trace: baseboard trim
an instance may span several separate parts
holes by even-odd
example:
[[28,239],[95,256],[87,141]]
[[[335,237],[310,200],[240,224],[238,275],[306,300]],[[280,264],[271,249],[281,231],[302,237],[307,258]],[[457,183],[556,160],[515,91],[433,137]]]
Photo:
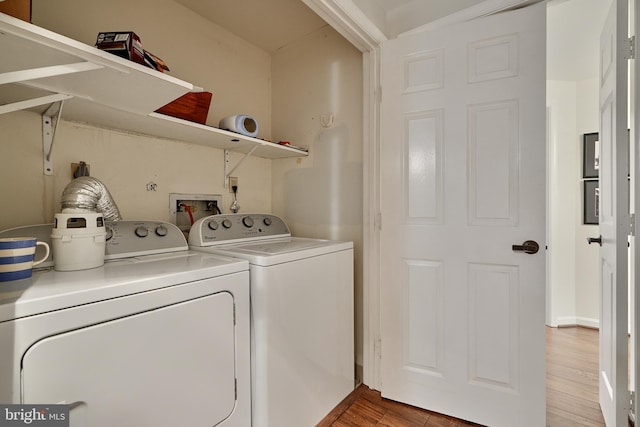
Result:
[[599,320],[597,319],[582,317],[570,317],[561,317],[557,319],[557,324],[556,326],[560,328],[565,327],[572,327],[579,326],[592,329],[599,330]]
[[586,327],[587,328],[599,330],[599,320],[597,319],[581,317],[577,317],[577,322],[578,326]]

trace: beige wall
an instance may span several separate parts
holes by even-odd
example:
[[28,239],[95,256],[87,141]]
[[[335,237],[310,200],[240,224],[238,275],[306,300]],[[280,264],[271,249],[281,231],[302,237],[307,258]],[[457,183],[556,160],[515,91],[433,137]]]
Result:
[[[26,111],[0,115],[0,167],[3,177],[11,177],[0,181],[0,193],[13,207],[5,210],[0,219],[0,229],[27,224],[51,222],[54,214],[59,211],[60,194],[71,178],[70,163],[82,160],[90,164],[92,176],[102,180],[110,190],[126,219],[169,219],[169,192],[223,194],[223,210],[227,211],[231,201],[231,194],[223,187],[223,151],[184,143],[133,135],[62,121],[57,133],[54,150],[54,176],[43,176],[41,122],[37,114]],[[189,81],[214,93],[208,123],[214,125],[225,115],[247,113],[257,118],[260,124],[260,137],[269,138],[271,131],[271,58],[267,53],[194,14],[171,0],[110,1],[108,6],[96,0],[33,0],[33,23],[93,46],[98,31],[133,30],[142,38],[145,48],[164,59],[169,65],[172,76]],[[271,212],[271,161],[253,157],[242,164],[234,173],[239,179],[239,200],[243,212]],[[148,181],[159,185],[154,193],[146,191]],[[239,155],[231,154],[232,165],[240,159]]]
[[273,90],[272,126],[274,139],[290,141],[293,145],[306,146],[310,149],[310,157],[301,159],[285,159],[274,161],[272,175],[272,200],[274,213],[283,217],[291,227],[295,235],[353,241],[355,250],[356,350],[356,362],[362,366],[362,339],[363,335],[362,316],[362,175],[362,54],[328,26],[273,54],[272,62]]
[[[203,87],[214,94],[208,124],[216,125],[220,118],[230,114],[247,113],[257,118],[260,124],[260,137],[284,140],[310,148],[309,158],[276,160],[249,158],[233,173],[239,177],[239,201],[243,212],[272,212],[285,218],[295,235],[354,241],[355,251],[356,347],[358,364],[362,364],[362,54],[328,26],[270,55],[198,16],[171,0],[112,0],[107,4],[93,0],[33,0],[33,23],[91,45],[100,31],[133,30],[141,37],[144,47],[166,61],[173,76]],[[0,229],[29,224],[51,222],[60,205],[60,194],[71,179],[70,163],[82,160],[91,165],[91,175],[107,184],[125,219],[169,220],[169,193],[223,194],[223,211],[228,212],[231,196],[223,186],[223,151],[195,145],[102,129],[63,120],[58,129],[53,156],[54,176],[44,176],[42,169],[42,141],[40,115],[24,111],[0,115],[0,171],[0,194],[8,207],[0,218]],[[330,126],[322,127],[322,117],[328,120],[331,114],[334,119]],[[157,183],[157,191],[146,191],[148,182]],[[242,156],[232,154],[231,163],[235,164]]]
[[99,0],[33,0],[32,23],[93,46],[100,31],[134,31],[141,39],[144,48],[161,58],[169,65],[171,76],[184,80],[213,93],[213,98],[209,115],[208,124],[216,126],[221,118],[234,114],[249,114],[257,118],[260,125],[260,137],[266,138],[270,137],[270,90],[270,57],[268,53],[254,46],[171,0],[110,0],[106,2]]
[[[52,222],[54,214],[60,211],[60,194],[72,178],[70,164],[82,160],[90,165],[92,175],[105,183],[120,209],[124,219],[169,220],[169,193],[223,194],[222,210],[227,212],[232,200],[231,195],[223,186],[223,151],[190,144],[122,133],[64,121],[58,127],[53,155],[54,176],[43,175],[41,120],[38,114],[29,111],[0,115],[0,144],[2,151],[0,166],[3,178],[0,182],[0,193],[7,206],[0,218],[0,229],[29,224]],[[245,161],[237,172],[240,181],[239,200],[243,212],[267,212],[271,210],[270,189],[271,161],[252,157]],[[150,182],[157,183],[157,191],[147,191],[146,186]],[[232,155],[232,163],[239,159],[240,155]]]

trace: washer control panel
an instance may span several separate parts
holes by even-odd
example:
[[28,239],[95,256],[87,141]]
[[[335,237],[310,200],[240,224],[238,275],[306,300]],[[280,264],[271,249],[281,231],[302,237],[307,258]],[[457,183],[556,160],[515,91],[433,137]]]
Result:
[[[155,254],[188,250],[187,240],[181,230],[174,224],[158,221],[122,221],[106,221],[106,232],[105,259],[119,259],[142,255]],[[52,248],[51,239],[53,224],[40,224],[18,227],[0,231],[0,237],[34,236],[39,240],[48,243]],[[52,250],[49,256],[38,268],[44,268],[53,267],[53,259],[55,255]],[[44,256],[44,250],[39,246],[36,251],[36,257]]]
[[159,221],[116,221],[106,223],[106,228],[107,234],[106,238],[105,259],[114,259],[133,256],[172,252],[189,249],[186,240],[181,230],[173,224]]
[[220,215],[214,215],[199,219],[193,225],[189,234],[189,245],[202,247],[220,244],[225,244],[265,238],[287,237],[291,236],[289,228],[283,220],[275,215],[267,214],[224,214]]

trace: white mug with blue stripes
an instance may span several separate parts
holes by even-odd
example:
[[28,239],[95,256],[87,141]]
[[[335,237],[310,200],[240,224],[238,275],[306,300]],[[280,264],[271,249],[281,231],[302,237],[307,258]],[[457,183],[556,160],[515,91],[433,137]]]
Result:
[[[46,260],[48,258],[50,250],[49,245],[45,242],[38,241],[33,237],[15,237],[11,238],[0,238],[0,282],[27,278],[32,276],[32,268]],[[43,258],[39,260],[35,260],[36,246],[43,246],[46,252]]]

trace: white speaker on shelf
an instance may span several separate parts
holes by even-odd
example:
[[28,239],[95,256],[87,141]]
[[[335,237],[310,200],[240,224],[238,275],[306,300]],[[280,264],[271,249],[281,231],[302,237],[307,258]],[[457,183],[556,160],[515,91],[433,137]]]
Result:
[[231,131],[247,136],[254,137],[258,135],[259,126],[256,119],[248,115],[239,114],[239,115],[228,116],[220,120],[218,128]]

